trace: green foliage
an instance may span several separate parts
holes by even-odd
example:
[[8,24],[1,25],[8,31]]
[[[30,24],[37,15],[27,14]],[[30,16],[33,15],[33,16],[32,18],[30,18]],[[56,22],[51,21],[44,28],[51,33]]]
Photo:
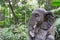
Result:
[[55,38],[56,40],[60,40],[60,18],[56,18],[56,19],[55,23],[54,23],[56,27],[56,31]]
[[53,0],[51,4],[53,6],[60,6],[60,0]]
[[[21,25],[21,27],[15,28],[15,24],[13,27],[13,29],[9,28],[0,28],[0,39],[3,40],[27,40],[27,36],[28,38],[27,34],[28,35],[27,33],[27,29],[25,25]],[[23,29],[23,27],[24,27],[24,28]]]

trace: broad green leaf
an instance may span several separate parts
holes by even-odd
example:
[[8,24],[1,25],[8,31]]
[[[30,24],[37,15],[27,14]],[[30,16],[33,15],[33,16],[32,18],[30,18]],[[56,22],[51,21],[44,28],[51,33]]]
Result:
[[60,2],[56,1],[58,2],[53,2],[52,1],[51,6],[60,6]]

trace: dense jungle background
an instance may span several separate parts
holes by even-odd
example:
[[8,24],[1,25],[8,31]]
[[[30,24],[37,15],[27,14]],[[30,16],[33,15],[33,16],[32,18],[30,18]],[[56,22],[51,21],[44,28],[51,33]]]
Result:
[[31,14],[34,9],[39,7],[40,8],[44,8],[49,11],[52,11],[54,13],[55,19],[54,26],[55,24],[55,32],[56,36],[55,34],[55,40],[60,40],[60,0],[0,0],[0,40],[27,40],[28,38],[28,32],[26,31],[28,31],[27,27],[29,19]]

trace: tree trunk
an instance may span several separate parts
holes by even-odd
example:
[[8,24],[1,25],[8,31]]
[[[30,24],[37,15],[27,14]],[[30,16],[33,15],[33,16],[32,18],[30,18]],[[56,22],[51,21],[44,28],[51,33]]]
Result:
[[15,24],[18,23],[18,19],[14,12],[13,8],[11,4],[11,2],[12,1],[8,0],[9,2],[9,6],[12,12],[14,19]]

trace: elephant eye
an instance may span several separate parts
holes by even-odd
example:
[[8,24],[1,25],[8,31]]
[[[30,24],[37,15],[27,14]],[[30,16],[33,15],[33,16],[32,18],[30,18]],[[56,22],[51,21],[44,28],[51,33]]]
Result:
[[35,16],[36,17],[38,17],[40,15],[36,13]]

